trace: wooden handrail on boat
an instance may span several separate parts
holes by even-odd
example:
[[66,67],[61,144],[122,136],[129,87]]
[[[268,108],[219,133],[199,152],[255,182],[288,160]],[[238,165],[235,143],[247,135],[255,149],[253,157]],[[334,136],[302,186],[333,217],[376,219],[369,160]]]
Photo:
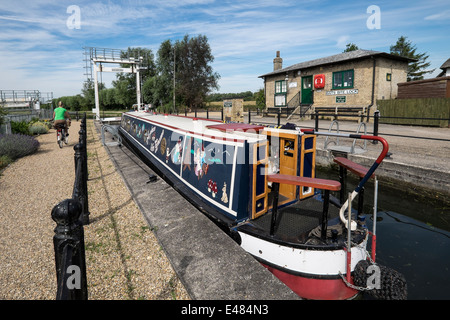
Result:
[[[361,178],[363,178],[367,173],[369,169],[350,160],[346,158],[340,157],[335,157],[334,162],[343,167],[349,170]],[[372,173],[371,177],[374,177],[374,173]]]
[[295,176],[280,174],[269,174],[268,177],[268,181],[271,182],[286,184],[316,188],[328,190],[333,191],[338,191],[342,188],[340,182],[332,180],[313,178]]
[[[340,157],[336,157],[333,162],[337,163],[340,167],[339,175],[341,186],[341,190],[340,194],[339,199],[341,206],[345,201],[347,180],[346,174],[347,176],[347,170],[358,176],[361,180],[369,173],[369,169],[346,158]],[[364,197],[364,187],[362,187],[358,194],[358,203],[357,212],[358,216],[363,213]],[[369,178],[375,177],[375,173],[372,173]]]
[[351,219],[346,219],[344,215],[345,210],[348,208],[349,204],[363,188],[365,184],[373,174],[378,167],[386,156],[389,149],[389,145],[385,139],[381,137],[377,136],[373,136],[354,134],[342,134],[321,132],[313,131],[305,129],[300,130],[305,134],[312,134],[330,136],[339,136],[357,139],[369,140],[381,142],[382,146],[382,151],[378,157],[367,172],[365,176],[361,178],[359,184],[352,193],[350,198],[341,206],[340,213],[340,218],[342,222],[346,225],[346,228],[351,228],[351,230],[356,230],[357,225],[355,221],[351,221]]
[[272,182],[272,191],[274,194],[273,199],[271,224],[270,231],[270,235],[274,235],[276,224],[278,207],[279,189],[279,184],[285,184],[301,186],[322,189],[324,190],[324,198],[322,216],[321,237],[324,241],[326,239],[326,235],[328,220],[329,195],[330,191],[339,191],[341,188],[341,183],[337,181],[331,180],[314,178],[294,176],[281,174],[270,174],[267,181]]

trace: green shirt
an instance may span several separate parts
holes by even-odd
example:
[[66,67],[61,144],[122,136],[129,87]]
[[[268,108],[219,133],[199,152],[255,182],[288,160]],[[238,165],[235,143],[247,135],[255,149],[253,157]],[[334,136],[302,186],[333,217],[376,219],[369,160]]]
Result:
[[68,111],[65,108],[59,107],[54,110],[55,114],[55,119],[53,120],[65,120],[65,116],[64,116],[66,111]]

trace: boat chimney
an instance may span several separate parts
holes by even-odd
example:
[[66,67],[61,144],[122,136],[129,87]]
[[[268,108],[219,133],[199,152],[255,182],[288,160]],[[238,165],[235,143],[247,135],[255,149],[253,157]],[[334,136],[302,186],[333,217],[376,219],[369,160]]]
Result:
[[273,62],[274,66],[273,71],[276,71],[282,69],[282,64],[283,60],[280,56],[280,51],[277,51],[276,54],[276,58],[274,58]]

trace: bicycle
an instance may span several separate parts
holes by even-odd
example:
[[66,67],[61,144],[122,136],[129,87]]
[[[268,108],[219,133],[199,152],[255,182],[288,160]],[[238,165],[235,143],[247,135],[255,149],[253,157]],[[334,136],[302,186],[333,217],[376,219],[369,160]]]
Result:
[[65,125],[62,123],[58,124],[57,124],[54,126],[57,131],[57,142],[60,148],[62,148],[64,144],[68,144],[68,135],[66,132]]

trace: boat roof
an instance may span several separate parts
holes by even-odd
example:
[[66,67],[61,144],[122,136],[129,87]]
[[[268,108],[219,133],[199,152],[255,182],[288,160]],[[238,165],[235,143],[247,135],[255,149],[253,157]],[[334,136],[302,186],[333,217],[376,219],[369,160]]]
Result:
[[266,137],[260,134],[266,128],[261,125],[257,125],[238,123],[223,123],[222,121],[218,120],[190,117],[164,114],[155,114],[151,112],[139,111],[123,113],[135,118],[168,128],[168,129],[180,132],[185,132],[198,135],[215,140],[230,140],[243,142],[245,140],[251,143],[266,139]]

